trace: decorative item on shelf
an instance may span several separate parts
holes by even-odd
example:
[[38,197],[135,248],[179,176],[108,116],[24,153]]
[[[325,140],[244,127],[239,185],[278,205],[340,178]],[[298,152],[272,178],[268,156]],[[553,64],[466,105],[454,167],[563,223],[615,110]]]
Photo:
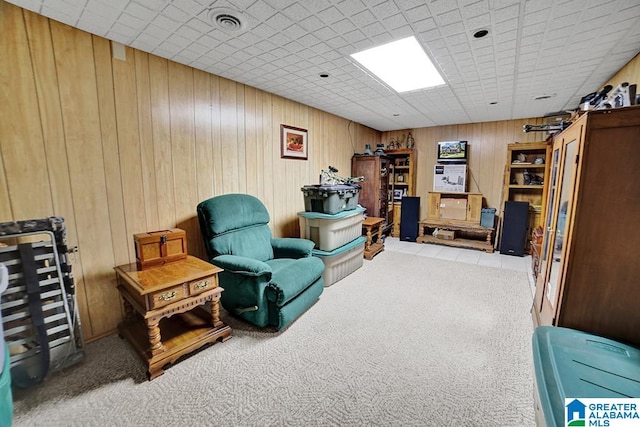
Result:
[[387,150],[392,150],[396,149],[396,142],[394,138],[392,138],[387,146]]
[[371,150],[371,145],[369,144],[365,144],[364,154],[367,155],[371,155],[373,154]]
[[411,134],[410,131],[407,137],[407,148],[409,149],[414,148],[415,143],[414,139]]
[[345,178],[337,175],[338,169],[332,166],[328,166],[328,170],[321,170],[320,179],[320,185],[349,185],[364,181],[364,177],[349,177]]
[[385,147],[384,144],[377,144],[376,147],[376,149],[374,153],[376,155],[384,155],[384,151]]
[[545,159],[542,157],[538,157],[534,160],[534,164],[539,165],[545,164]]
[[402,149],[405,145],[406,134],[405,136],[404,133],[401,137],[397,138],[396,143],[396,149]]
[[400,183],[404,182],[404,176],[403,174],[399,174],[397,177],[397,182],[401,182]]
[[403,193],[402,192],[402,197],[407,197],[408,195],[407,189],[405,186]]

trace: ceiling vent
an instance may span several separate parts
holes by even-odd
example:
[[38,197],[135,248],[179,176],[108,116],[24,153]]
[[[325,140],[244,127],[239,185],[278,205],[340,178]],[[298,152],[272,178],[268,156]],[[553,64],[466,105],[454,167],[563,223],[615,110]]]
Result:
[[217,27],[227,32],[239,32],[246,29],[246,22],[243,16],[238,12],[230,9],[222,8],[209,9],[208,16],[211,22]]

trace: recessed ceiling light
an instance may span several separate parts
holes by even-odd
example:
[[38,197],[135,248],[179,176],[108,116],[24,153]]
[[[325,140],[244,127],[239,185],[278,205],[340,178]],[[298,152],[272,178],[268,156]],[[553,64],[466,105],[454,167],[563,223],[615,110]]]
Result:
[[477,30],[473,33],[473,37],[476,38],[482,38],[488,35],[489,31],[486,29],[479,29],[481,30]]
[[409,37],[353,54],[350,56],[397,92],[404,92],[428,88],[445,84],[444,80],[414,36]]
[[228,32],[238,32],[246,29],[246,21],[240,13],[232,9],[224,8],[215,8],[208,11],[208,16],[211,22],[219,28]]

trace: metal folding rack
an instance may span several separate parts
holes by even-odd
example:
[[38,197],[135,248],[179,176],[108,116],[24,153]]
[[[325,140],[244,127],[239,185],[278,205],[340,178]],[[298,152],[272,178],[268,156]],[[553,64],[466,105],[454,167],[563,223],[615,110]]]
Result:
[[[76,304],[75,290],[67,246],[64,219],[59,216],[35,220],[0,223],[0,262],[8,269],[8,285],[1,298],[2,321],[5,340],[9,347],[12,382],[20,387],[26,387],[41,381],[48,372],[56,371],[82,360],[84,346]],[[33,283],[28,285],[29,281],[38,283],[39,302],[34,303]],[[43,337],[46,331],[46,349]]]

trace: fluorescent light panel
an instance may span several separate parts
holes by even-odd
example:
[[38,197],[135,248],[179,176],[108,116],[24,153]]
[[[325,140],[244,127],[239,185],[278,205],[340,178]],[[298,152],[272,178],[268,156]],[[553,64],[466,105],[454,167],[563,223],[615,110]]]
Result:
[[359,52],[350,56],[357,61],[392,88],[398,92],[404,92],[427,88],[445,84],[444,80],[416,39],[413,36]]

